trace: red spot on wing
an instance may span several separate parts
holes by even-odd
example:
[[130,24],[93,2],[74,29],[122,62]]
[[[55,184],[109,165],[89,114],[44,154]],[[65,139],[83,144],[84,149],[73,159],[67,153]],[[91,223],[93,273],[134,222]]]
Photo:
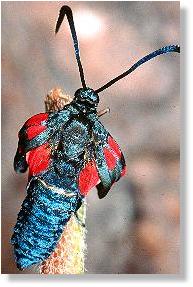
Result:
[[46,126],[38,125],[39,126],[33,125],[35,126],[29,126],[31,127],[27,128],[27,135],[29,140],[33,139],[33,138],[42,132],[46,129]]
[[112,170],[115,168],[116,164],[116,159],[115,157],[109,149],[105,148],[103,149],[104,153],[106,162],[109,169]]
[[110,147],[115,153],[118,157],[119,158],[121,158],[121,155],[122,153],[118,145],[114,139],[110,136],[108,138],[108,143]]
[[33,139],[35,137],[46,129],[46,126],[41,123],[46,120],[47,120],[48,116],[48,113],[41,113],[36,115],[35,115],[26,121],[25,125],[27,129],[26,130],[27,135],[29,140]]
[[[121,160],[122,154],[122,153],[118,145],[114,139],[110,136],[108,138],[108,144],[110,148],[113,152],[112,154],[107,148],[108,153],[109,154],[105,155],[108,167],[112,170],[116,165],[116,158],[117,156],[119,160]],[[122,171],[121,172],[120,177],[124,176],[126,173],[126,165],[123,165]],[[114,162],[113,160],[114,158]]]
[[47,120],[48,116],[48,113],[41,113],[33,116],[25,122],[25,124],[28,128],[28,126],[36,125],[40,125],[42,121]]
[[82,170],[80,173],[79,178],[79,185],[80,193],[85,196],[86,196],[90,189],[96,186],[100,181],[97,170],[96,165],[94,161],[91,161],[86,164],[86,165]]
[[47,169],[50,163],[50,158],[51,150],[48,144],[46,143],[30,151],[26,154],[26,160],[29,166],[29,175],[35,175]]

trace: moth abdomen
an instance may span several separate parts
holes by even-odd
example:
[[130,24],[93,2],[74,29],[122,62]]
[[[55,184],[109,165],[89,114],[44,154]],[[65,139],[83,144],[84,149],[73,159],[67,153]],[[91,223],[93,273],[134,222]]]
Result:
[[20,211],[16,225],[14,229],[14,233],[12,237],[12,243],[14,246],[17,265],[20,270],[43,261],[51,254],[54,250],[66,224],[70,218],[72,213],[75,212],[77,208],[80,204],[77,198],[77,193],[69,193],[61,192],[61,189],[53,187],[46,184],[43,180],[36,177],[37,178],[32,178],[28,188],[28,193]]

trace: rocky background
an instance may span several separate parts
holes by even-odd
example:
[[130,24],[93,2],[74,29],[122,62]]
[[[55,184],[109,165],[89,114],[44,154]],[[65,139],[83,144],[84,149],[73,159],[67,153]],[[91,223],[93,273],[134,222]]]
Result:
[[[110,107],[111,113],[102,117],[102,122],[118,142],[125,156],[127,164],[127,175],[114,185],[108,196],[100,201],[97,197],[96,190],[92,190],[88,198],[87,219],[87,251],[86,268],[88,273],[176,274],[180,271],[179,254],[180,250],[179,227],[180,210],[179,205],[179,146],[180,110],[179,87],[180,77],[179,73],[180,57],[176,53],[156,58],[100,94],[101,99],[99,108]],[[71,96],[80,86],[79,76],[68,26],[66,20],[56,38],[54,34],[54,28],[59,9],[65,2],[4,2],[2,4],[2,273],[37,273],[36,267],[22,272],[16,270],[10,239],[19,209],[25,195],[26,175],[16,175],[12,164],[17,144],[17,133],[25,120],[34,114],[44,111],[44,98],[48,91],[55,87],[60,87]],[[111,79],[124,71],[138,59],[152,51],[168,44],[180,44],[179,2],[67,2],[74,12],[81,51],[81,56],[88,85],[94,89],[98,88]],[[78,15],[88,10],[99,19],[100,26],[97,32],[89,35],[79,30]]]

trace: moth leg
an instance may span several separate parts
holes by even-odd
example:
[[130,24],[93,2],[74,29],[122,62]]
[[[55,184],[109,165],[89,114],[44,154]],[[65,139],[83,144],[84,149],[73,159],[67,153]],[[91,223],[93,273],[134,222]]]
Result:
[[106,108],[98,112],[97,113],[98,117],[100,117],[107,113],[110,113],[110,108],[108,108],[110,107]]

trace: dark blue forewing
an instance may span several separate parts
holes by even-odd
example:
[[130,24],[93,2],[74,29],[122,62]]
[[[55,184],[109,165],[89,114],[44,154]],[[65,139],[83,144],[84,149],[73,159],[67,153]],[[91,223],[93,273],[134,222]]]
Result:
[[94,121],[92,120],[93,125],[92,130],[94,142],[95,155],[95,159],[98,172],[101,182],[97,186],[98,194],[99,198],[105,197],[108,192],[113,184],[120,179],[120,177],[124,175],[125,171],[125,162],[124,157],[118,145],[113,138],[100,122],[96,116]]
[[18,148],[14,160],[14,168],[16,172],[25,172],[28,166],[26,160],[26,152],[33,150],[42,145],[48,142],[55,133],[59,132],[62,127],[70,120],[73,115],[77,113],[75,109],[69,105],[62,110],[58,112],[50,113],[44,113],[38,114],[34,116],[27,120],[19,132],[19,137]]

